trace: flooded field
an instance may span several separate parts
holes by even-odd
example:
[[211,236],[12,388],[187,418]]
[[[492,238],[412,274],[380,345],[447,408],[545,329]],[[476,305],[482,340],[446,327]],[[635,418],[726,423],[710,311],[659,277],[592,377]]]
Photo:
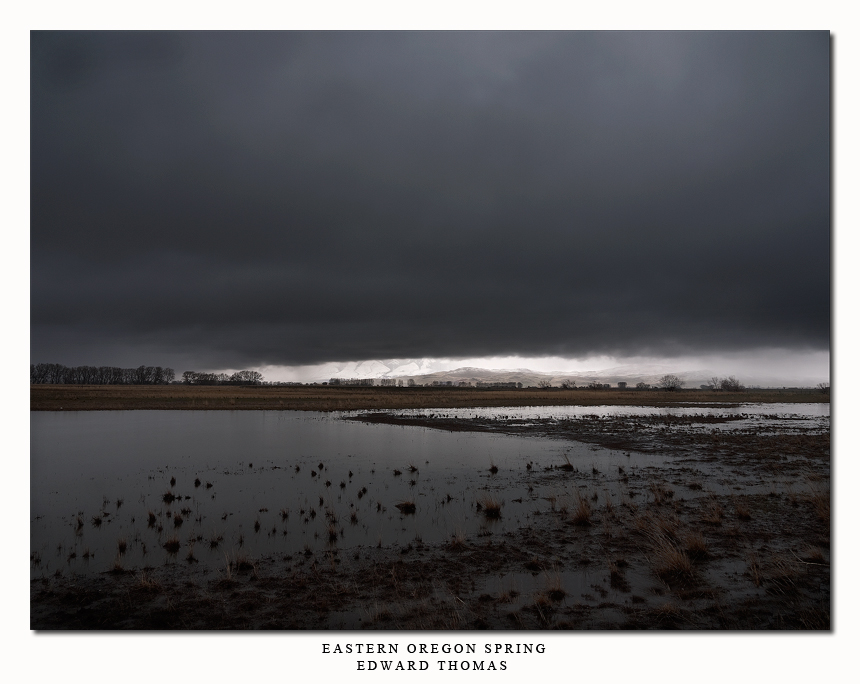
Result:
[[[514,629],[556,627],[825,628],[829,625],[829,404],[703,405],[660,407],[527,407],[327,413],[258,411],[31,412],[31,619],[34,627],[117,627],[456,628],[485,626]],[[141,600],[137,615],[110,602],[124,592]],[[176,614],[180,600],[192,602]]]
[[[611,462],[608,454],[596,458],[586,446],[574,448],[551,441],[474,433],[453,434],[426,428],[408,428],[347,422],[332,414],[265,412],[144,412],[32,413],[31,522],[32,553],[41,561],[32,567],[33,578],[57,572],[96,573],[114,568],[184,562],[190,554],[209,570],[223,569],[226,556],[322,551],[336,541],[339,548],[443,541],[455,534],[477,535],[489,524],[498,530],[519,524],[521,515],[489,522],[474,513],[475,502],[484,493],[495,492],[510,500],[526,496],[528,484],[512,478],[530,462],[544,466],[563,464],[562,454],[580,453],[582,460]],[[402,512],[396,505],[412,501],[415,512]],[[179,540],[181,552],[165,549],[172,539]]]

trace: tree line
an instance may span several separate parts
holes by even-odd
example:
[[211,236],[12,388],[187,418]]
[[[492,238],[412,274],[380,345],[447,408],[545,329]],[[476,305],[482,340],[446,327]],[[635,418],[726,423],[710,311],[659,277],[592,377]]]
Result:
[[150,385],[169,384],[175,380],[175,373],[173,369],[169,368],[146,366],[140,366],[136,368],[124,368],[108,366],[83,366],[67,367],[61,364],[45,363],[31,364],[31,384],[66,384],[89,385]]
[[244,385],[254,385],[261,384],[263,380],[262,374],[256,371],[242,370],[229,375],[225,373],[204,373],[192,371],[185,371],[182,376],[182,381],[184,384],[205,385],[220,385],[224,384],[233,385],[239,384]]
[[[41,363],[31,365],[31,384],[117,385],[166,385],[174,382],[176,378],[175,371],[171,368],[156,366],[140,366],[136,368],[124,368],[109,366],[82,366],[68,367],[61,364]],[[225,373],[204,373],[193,371],[185,371],[182,375],[181,382],[185,384],[204,385],[219,385],[223,384],[236,385],[254,385],[261,384],[263,380],[262,374],[256,371],[242,370],[229,375]]]

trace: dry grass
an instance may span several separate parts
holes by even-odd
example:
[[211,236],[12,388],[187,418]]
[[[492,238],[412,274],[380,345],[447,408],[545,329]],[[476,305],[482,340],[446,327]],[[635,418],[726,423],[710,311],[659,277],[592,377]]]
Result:
[[752,553],[747,557],[748,572],[751,579],[756,587],[761,587],[764,578],[762,564],[756,553]]
[[570,521],[573,524],[579,526],[590,526],[591,522],[590,517],[592,512],[590,504],[587,497],[582,495],[578,490],[575,495],[576,499],[576,502],[571,514]]
[[463,531],[458,529],[452,536],[449,545],[452,549],[460,550],[466,547],[466,537]]
[[664,540],[654,546],[654,569],[657,575],[665,581],[684,581],[692,579],[693,575],[692,561],[686,552],[667,540]]
[[247,386],[79,386],[73,385],[30,385],[30,410],[163,410],[184,409],[207,410],[295,410],[326,411],[362,409],[490,407],[534,405],[538,406],[663,405],[670,398],[672,402],[733,401],[777,403],[814,402],[829,403],[829,396],[820,393],[766,390],[735,393],[686,390],[670,393],[658,391],[589,390],[584,388],[569,390],[446,388],[374,388],[311,386],[307,387]]
[[656,575],[668,583],[688,583],[694,579],[694,570],[691,558],[685,547],[706,548],[704,540],[696,538],[696,533],[687,533],[685,545],[680,542],[679,522],[674,517],[648,515],[637,521],[637,526],[648,542],[650,563]]
[[761,560],[754,552],[747,559],[749,575],[756,587],[764,587],[770,594],[783,595],[793,594],[797,591],[795,582],[800,574],[800,564],[796,561],[785,556],[777,554],[772,555],[765,561]]
[[560,601],[568,594],[564,587],[560,573],[556,571],[552,572],[546,572],[544,580],[544,594],[552,601]]
[[391,609],[386,606],[382,606],[377,603],[375,603],[366,610],[367,617],[370,624],[375,624],[391,620],[393,616]]
[[491,519],[496,519],[501,517],[501,503],[489,494],[484,494],[478,499],[477,504],[478,510],[483,512],[484,516]]
[[670,602],[668,602],[650,611],[652,617],[656,620],[658,625],[664,622],[664,621],[672,623],[676,622],[681,616],[681,611],[676,605]]
[[807,563],[823,565],[827,564],[826,560],[820,548],[813,546],[809,546],[800,556],[800,560]]
[[819,486],[812,486],[808,499],[812,505],[817,518],[825,523],[829,523],[831,518],[831,514],[830,493],[828,489],[824,489]]
[[722,506],[714,496],[707,503],[702,513],[702,521],[709,524],[718,525],[722,524],[724,513]]
[[696,560],[703,560],[709,557],[709,553],[707,544],[701,532],[697,531],[690,531],[684,535],[684,546],[685,550],[691,559]]
[[240,572],[253,572],[256,576],[256,564],[246,555],[242,553],[234,553],[232,557],[227,556],[227,565],[233,570]]
[[410,514],[414,514],[416,511],[416,506],[414,501],[409,500],[405,500],[396,504],[395,506],[403,515]]
[[142,589],[150,591],[161,591],[162,585],[152,577],[150,572],[146,570],[142,570],[138,576],[137,586]]
[[664,537],[674,542],[679,541],[681,523],[676,514],[664,510],[657,514],[652,512],[648,512],[638,517],[635,522],[636,528],[648,536],[654,534]]
[[622,559],[608,562],[610,574],[610,586],[617,590],[629,592],[631,588],[629,583],[623,573],[623,567],[627,567],[627,563]]
[[613,520],[617,520],[618,516],[614,505],[611,497],[609,493],[605,493],[604,498],[604,510],[606,515],[608,519]]
[[653,481],[648,485],[654,499],[654,503],[657,505],[661,505],[667,502],[674,497],[674,491],[663,483]]

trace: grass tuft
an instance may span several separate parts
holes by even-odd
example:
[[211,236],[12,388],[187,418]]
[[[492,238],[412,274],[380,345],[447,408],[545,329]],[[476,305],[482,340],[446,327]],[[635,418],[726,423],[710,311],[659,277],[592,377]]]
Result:
[[459,550],[465,548],[466,544],[466,537],[463,531],[457,530],[452,536],[449,545],[452,549]]
[[478,499],[477,505],[478,509],[482,511],[485,517],[491,519],[497,519],[501,517],[501,503],[494,498],[490,494],[486,494]]
[[686,533],[684,540],[684,546],[687,553],[692,560],[703,560],[709,557],[709,553],[707,544],[701,532],[697,531]]
[[722,506],[714,496],[709,502],[703,513],[702,518],[703,522],[714,525],[721,525],[724,513]]
[[578,490],[576,493],[576,504],[571,514],[571,521],[574,525],[581,526],[590,526],[591,507],[587,499]]
[[414,514],[416,511],[416,506],[414,501],[408,500],[403,501],[398,503],[394,506],[399,509],[402,514]]

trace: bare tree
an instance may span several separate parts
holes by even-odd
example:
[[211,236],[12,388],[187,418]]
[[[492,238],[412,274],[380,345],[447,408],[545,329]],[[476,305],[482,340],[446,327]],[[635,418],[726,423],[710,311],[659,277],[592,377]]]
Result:
[[576,386],[576,381],[571,379],[566,379],[562,381],[561,386],[564,389],[575,389],[577,385]]
[[733,376],[729,376],[728,378],[724,378],[720,384],[720,388],[725,391],[743,391],[745,388],[738,379]]
[[668,391],[674,391],[680,389],[684,384],[683,380],[676,375],[668,374],[660,378],[659,383],[658,383],[660,387]]
[[543,389],[547,389],[552,387],[552,385],[551,381],[547,380],[540,380],[538,383],[538,387]]

